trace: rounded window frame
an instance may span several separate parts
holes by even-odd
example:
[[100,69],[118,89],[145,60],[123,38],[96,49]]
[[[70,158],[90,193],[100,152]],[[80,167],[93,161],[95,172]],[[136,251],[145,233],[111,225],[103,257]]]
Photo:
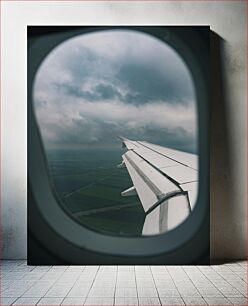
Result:
[[[196,44],[197,54],[192,49],[192,45],[184,35],[183,27],[153,27],[104,26],[100,27],[69,27],[68,31],[31,40],[28,52],[28,157],[28,175],[29,185],[32,195],[32,200],[29,204],[29,230],[46,249],[51,249],[55,255],[69,262],[82,263],[82,257],[87,252],[123,258],[129,263],[135,261],[143,262],[144,258],[162,256],[165,261],[176,263],[179,258],[185,258],[181,261],[187,263],[200,256],[209,248],[209,242],[206,232],[209,226],[209,150],[208,127],[208,110],[209,106],[208,87],[208,65],[202,61],[208,58],[208,51],[200,36],[193,28],[189,26],[190,39],[194,38],[193,45]],[[191,73],[196,92],[198,133],[199,172],[198,195],[194,210],[184,222],[173,230],[163,234],[152,236],[133,237],[111,236],[102,234],[84,227],[69,216],[59,204],[52,190],[42,140],[36,120],[33,108],[33,87],[36,73],[43,60],[56,46],[73,37],[97,31],[115,30],[113,29],[139,31],[153,36],[169,44],[183,59]],[[46,234],[41,236],[41,227]],[[197,246],[197,251],[193,249]]]

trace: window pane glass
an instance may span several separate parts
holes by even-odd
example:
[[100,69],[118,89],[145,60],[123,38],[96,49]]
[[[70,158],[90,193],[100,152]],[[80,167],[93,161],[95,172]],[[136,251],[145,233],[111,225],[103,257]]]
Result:
[[142,235],[156,234],[174,228],[188,217],[194,206],[197,193],[198,167],[197,154],[197,108],[194,87],[189,69],[176,51],[169,45],[148,34],[130,30],[104,30],[74,37],[60,44],[43,61],[37,73],[33,92],[35,112],[42,137],[54,189],[64,209],[81,224],[97,231],[114,235]]

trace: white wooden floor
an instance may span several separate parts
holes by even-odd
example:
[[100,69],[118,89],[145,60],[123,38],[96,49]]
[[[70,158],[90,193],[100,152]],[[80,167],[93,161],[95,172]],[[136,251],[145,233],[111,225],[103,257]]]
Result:
[[103,305],[196,305],[247,305],[247,262],[238,262],[231,264],[207,266],[27,266],[25,261],[2,261],[1,268],[1,300],[0,305]]

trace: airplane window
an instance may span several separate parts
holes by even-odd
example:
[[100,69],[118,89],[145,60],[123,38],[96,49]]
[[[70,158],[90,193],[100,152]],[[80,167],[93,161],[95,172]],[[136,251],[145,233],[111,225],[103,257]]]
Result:
[[126,236],[157,235],[174,229],[189,217],[195,206],[198,190],[198,115],[195,90],[190,70],[182,58],[170,44],[144,32],[128,29],[109,29],[75,36],[64,41],[51,51],[42,62],[36,74],[33,90],[33,105],[44,147],[54,193],[63,209],[81,225],[101,233],[118,236]]

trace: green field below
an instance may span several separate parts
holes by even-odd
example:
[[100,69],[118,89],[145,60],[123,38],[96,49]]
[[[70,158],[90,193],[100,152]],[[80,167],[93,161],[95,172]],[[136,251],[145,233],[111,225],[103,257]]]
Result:
[[120,169],[116,167],[121,161],[121,156],[123,152],[120,148],[113,150],[83,150],[49,151],[48,158],[51,176],[55,191],[60,199],[67,212],[81,224],[96,231],[107,233],[114,235],[140,235],[142,230],[144,219],[144,212],[138,196],[126,197],[121,196],[122,191],[132,186],[133,184],[126,169]]

